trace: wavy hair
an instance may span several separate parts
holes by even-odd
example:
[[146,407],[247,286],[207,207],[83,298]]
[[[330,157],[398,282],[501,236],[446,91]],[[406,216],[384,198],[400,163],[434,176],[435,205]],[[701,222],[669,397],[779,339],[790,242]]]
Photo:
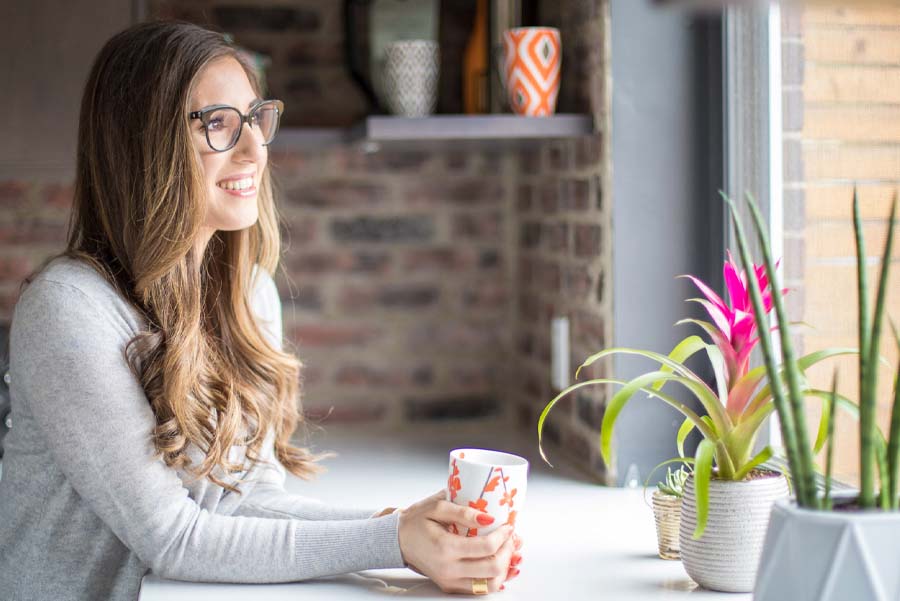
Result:
[[[280,256],[280,233],[268,166],[260,179],[258,221],[246,230],[215,232],[200,257],[194,245],[204,218],[206,192],[189,131],[189,101],[199,72],[213,60],[230,55],[242,65],[257,95],[262,97],[254,71],[223,35],[188,23],[154,22],[136,25],[110,38],[97,56],[87,81],[81,106],[74,199],[64,255],[86,261],[100,272],[146,319],[148,326],[126,345],[126,358],[145,390],[157,421],[152,433],[155,448],[168,465],[240,493],[231,475],[249,466],[229,459],[231,446],[244,446],[246,460],[256,465],[268,433],[273,432],[275,455],[288,471],[306,480],[325,470],[315,463],[326,457],[292,445],[291,436],[304,421],[299,400],[299,359],[270,345],[253,317],[250,299],[255,284],[254,265],[273,274]],[[192,443],[204,453],[203,461],[194,466],[187,452]]]

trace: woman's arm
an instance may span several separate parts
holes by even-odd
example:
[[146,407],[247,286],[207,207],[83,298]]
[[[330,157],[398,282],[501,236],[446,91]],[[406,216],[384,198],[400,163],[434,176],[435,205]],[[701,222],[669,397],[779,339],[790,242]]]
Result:
[[283,582],[382,567],[402,567],[397,513],[379,519],[309,521],[221,515],[208,512],[191,499],[176,473],[157,456],[149,433],[156,422],[144,390],[128,367],[122,351],[131,334],[116,321],[116,308],[87,296],[79,287],[39,278],[26,289],[16,307],[11,336],[11,368],[15,392],[33,414],[49,452],[71,486],[118,538],[158,575],[175,579],[232,582]]

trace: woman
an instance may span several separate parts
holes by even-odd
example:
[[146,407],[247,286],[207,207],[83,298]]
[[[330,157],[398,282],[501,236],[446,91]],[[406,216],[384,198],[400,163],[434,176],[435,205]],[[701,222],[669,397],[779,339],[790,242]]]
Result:
[[80,118],[75,196],[67,249],[30,279],[15,309],[11,334],[11,389],[15,426],[7,438],[0,497],[0,593],[11,599],[135,599],[146,570],[170,579],[230,582],[284,582],[374,568],[410,567],[433,579],[445,592],[480,593],[497,591],[521,557],[514,551],[519,539],[505,526],[484,537],[468,538],[450,534],[448,526],[483,527],[484,514],[446,502],[442,491],[402,510],[345,510],[284,492],[286,470],[307,480],[320,471],[319,457],[291,444],[290,437],[302,419],[297,407],[299,361],[281,348],[280,300],[271,277],[280,249],[266,147],[276,133],[282,106],[279,101],[262,101],[254,73],[222,36],[188,24],[156,23],[135,26],[113,37],[100,52],[87,81]]

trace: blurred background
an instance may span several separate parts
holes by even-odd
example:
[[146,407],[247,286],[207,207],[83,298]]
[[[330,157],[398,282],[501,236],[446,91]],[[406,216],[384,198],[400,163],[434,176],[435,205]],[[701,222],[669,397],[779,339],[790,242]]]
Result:
[[[283,299],[285,338],[304,363],[303,404],[309,419],[325,426],[354,423],[399,433],[422,423],[499,423],[537,444],[537,415],[589,354],[613,345],[668,351],[688,327],[672,325],[696,310],[683,300],[696,294],[677,274],[692,273],[722,290],[721,265],[731,240],[717,191],[752,192],[762,202],[784,264],[790,316],[810,323],[800,343],[808,351],[831,345],[854,345],[853,243],[849,216],[852,186],[859,184],[872,270],[877,270],[890,199],[900,184],[900,7],[895,2],[810,4],[655,2],[648,0],[148,0],[46,0],[0,6],[7,33],[0,41],[2,139],[0,143],[0,324],[9,325],[22,278],[63,245],[72,192],[80,94],[93,58],[108,38],[128,25],[148,19],[182,19],[227,33],[264,69],[267,92],[287,105],[281,131],[270,151],[283,221],[284,255],[276,280]],[[609,391],[599,386],[571,396],[553,410],[543,432],[552,456],[564,456],[593,481],[632,485],[673,454],[679,414],[644,398],[631,403],[619,422],[614,466],[601,461],[596,443]],[[502,31],[511,26],[556,26],[563,41],[558,113],[526,136],[511,118],[496,64]],[[412,127],[387,113],[377,91],[377,41],[406,36],[436,40],[441,50],[437,114]],[[848,450],[838,454],[837,475],[851,481],[857,476],[853,423],[837,424]],[[593,367],[588,376],[629,378],[647,365],[623,359]],[[894,254],[888,312],[900,321],[900,254]],[[853,364],[841,365],[844,392],[853,396]],[[887,420],[889,384],[883,377],[881,419]],[[0,389],[0,431],[14,424],[4,414]],[[827,388],[831,372],[809,374]],[[896,349],[885,341],[885,356],[896,365]],[[442,115],[466,115],[471,121],[440,121]],[[478,135],[458,132],[475,122]],[[553,345],[552,322],[562,334]]]

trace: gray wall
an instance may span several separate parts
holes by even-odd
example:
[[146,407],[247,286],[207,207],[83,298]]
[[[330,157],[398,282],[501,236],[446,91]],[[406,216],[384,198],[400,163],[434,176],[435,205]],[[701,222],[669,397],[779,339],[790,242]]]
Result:
[[[683,11],[656,8],[647,0],[611,0],[613,93],[612,109],[614,324],[614,345],[668,352],[678,341],[693,332],[690,326],[674,326],[675,322],[689,315],[699,315],[695,307],[684,299],[696,296],[696,289],[677,274],[691,273],[720,286],[716,272],[721,270],[721,206],[714,194],[721,176],[720,117],[715,99],[719,93],[716,50],[717,43],[703,23]],[[674,436],[684,417],[658,400],[636,395],[620,416],[616,434],[618,475],[622,485],[630,465],[637,465],[642,481],[659,462],[677,455]],[[628,379],[655,368],[655,364],[641,358],[619,357],[612,366],[617,378]]]

